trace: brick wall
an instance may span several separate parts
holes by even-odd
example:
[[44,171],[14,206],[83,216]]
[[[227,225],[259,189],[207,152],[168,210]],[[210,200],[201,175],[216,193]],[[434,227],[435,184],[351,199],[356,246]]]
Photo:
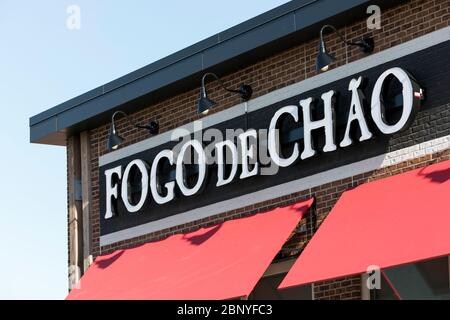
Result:
[[[200,227],[251,214],[265,211],[277,206],[289,204],[312,196],[316,196],[316,208],[312,211],[317,217],[317,226],[324,219],[343,191],[359,184],[434,162],[450,158],[448,151],[407,161],[385,168],[279,198],[235,210],[201,220],[99,248],[99,178],[98,157],[106,153],[106,140],[109,128],[109,124],[90,131],[92,168],[92,187],[91,220],[93,235],[93,252],[94,256],[121,248],[125,248],[149,241],[161,239],[175,233],[191,231]],[[382,30],[367,30],[365,20],[354,22],[340,29],[348,40],[358,40],[361,36],[371,34],[375,40],[375,53],[398,44],[408,41],[425,34],[450,25],[450,0],[428,0],[424,1],[414,0],[388,10],[382,12]],[[318,39],[316,38],[281,53],[254,63],[239,71],[222,77],[226,86],[237,87],[244,82],[253,86],[254,98],[315,75],[315,59],[317,52]],[[199,88],[178,95],[150,106],[143,110],[131,115],[134,122],[145,123],[152,119],[159,119],[161,133],[200,118],[196,111],[196,103]],[[354,299],[360,298],[360,277],[351,277],[330,282],[318,283],[315,287],[315,296],[319,299],[325,298]],[[280,252],[279,257],[298,255],[306,243],[311,237],[316,226],[315,220],[311,216],[301,221],[297,232],[293,234],[284,249]],[[326,35],[326,43],[330,50],[336,54],[337,60],[334,64],[333,68],[364,57],[357,48],[347,47],[340,43],[335,35]],[[211,113],[220,111],[239,103],[239,98],[220,90],[215,83],[207,85],[212,99],[218,103]],[[122,119],[116,122],[118,130],[126,137],[126,146],[148,138],[147,133],[129,125],[128,121]]]
[[358,275],[357,277],[346,277],[330,282],[321,282],[315,283],[314,288],[314,298],[317,300],[356,300],[354,299],[361,300],[361,279]]

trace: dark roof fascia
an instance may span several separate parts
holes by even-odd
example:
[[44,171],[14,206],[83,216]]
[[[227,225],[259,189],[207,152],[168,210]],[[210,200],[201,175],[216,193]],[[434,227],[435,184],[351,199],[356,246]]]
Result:
[[142,109],[150,103],[198,87],[201,74],[206,71],[212,71],[222,74],[226,74],[254,61],[271,55],[313,37],[317,37],[319,28],[325,21],[340,26],[366,15],[366,6],[375,3],[385,6],[393,5],[401,1],[335,0],[296,0],[287,3],[226,30],[108,83],[49,109],[30,118],[30,142],[65,146],[68,135],[104,124],[108,121],[111,113],[120,108],[132,112]]

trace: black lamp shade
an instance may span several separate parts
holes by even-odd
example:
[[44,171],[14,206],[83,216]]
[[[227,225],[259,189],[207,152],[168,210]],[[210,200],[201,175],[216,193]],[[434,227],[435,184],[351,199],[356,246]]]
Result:
[[113,125],[110,131],[107,142],[107,147],[109,151],[115,150],[117,149],[119,145],[123,143],[124,139],[118,135],[117,134],[115,129]]
[[159,133],[159,122],[157,121],[151,121],[148,126],[149,133],[153,135],[155,135]]
[[323,71],[327,71],[329,66],[335,59],[335,57],[331,54],[327,52],[324,42],[323,41],[323,40],[320,42],[318,55],[316,59],[316,69],[318,72]]
[[208,98],[206,95],[202,95],[201,93],[199,100],[198,101],[197,111],[202,114],[205,115],[208,113],[209,109],[213,107],[216,103]]

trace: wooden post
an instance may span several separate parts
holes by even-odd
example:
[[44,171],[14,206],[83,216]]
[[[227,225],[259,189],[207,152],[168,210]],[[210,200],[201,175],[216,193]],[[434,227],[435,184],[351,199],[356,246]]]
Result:
[[82,207],[81,198],[79,194],[81,179],[80,142],[79,136],[75,135],[68,138],[67,145],[67,156],[68,160],[67,164],[68,180],[68,206],[69,258],[69,289],[74,288],[81,276],[81,273],[83,269],[82,232]]
[[85,131],[80,134],[81,169],[81,177],[82,199],[83,243],[83,273],[87,270],[92,262],[91,248],[92,240],[92,233],[90,219],[91,190],[91,166],[90,143],[89,131]]

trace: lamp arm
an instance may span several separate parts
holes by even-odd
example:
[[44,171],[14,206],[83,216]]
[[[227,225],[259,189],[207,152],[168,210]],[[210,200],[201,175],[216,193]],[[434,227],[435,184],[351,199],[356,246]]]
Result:
[[136,128],[144,129],[148,129],[148,125],[135,125]]
[[215,80],[219,82],[220,86],[225,90],[229,92],[238,93],[242,93],[241,90],[236,90],[227,88],[224,84],[223,82],[216,74],[209,72],[210,73],[205,73],[202,78],[201,85],[202,83],[202,88],[205,88],[205,80],[207,76],[212,76]]
[[341,41],[347,45],[359,46],[363,46],[361,42],[351,42],[345,39],[341,33],[332,25],[325,25],[321,28],[320,33],[320,38],[322,42],[323,40],[323,33],[326,28],[330,29],[337,34]]
[[132,123],[130,118],[128,114],[123,111],[119,110],[115,112],[114,112],[111,119],[112,129],[115,133],[115,119],[117,115],[122,115],[127,119],[129,124],[134,125],[136,127],[140,127],[137,125]]
[[127,116],[129,115],[124,112],[120,110],[115,112],[114,112],[111,119],[112,123],[114,123],[115,119],[116,116],[120,114],[121,114],[126,117],[129,117]]
[[120,110],[119,110],[115,112],[114,112],[111,118],[111,132],[114,133],[116,132],[115,122],[115,118],[116,116],[121,114],[122,115],[126,117],[127,119],[128,117],[128,115],[124,112]]

